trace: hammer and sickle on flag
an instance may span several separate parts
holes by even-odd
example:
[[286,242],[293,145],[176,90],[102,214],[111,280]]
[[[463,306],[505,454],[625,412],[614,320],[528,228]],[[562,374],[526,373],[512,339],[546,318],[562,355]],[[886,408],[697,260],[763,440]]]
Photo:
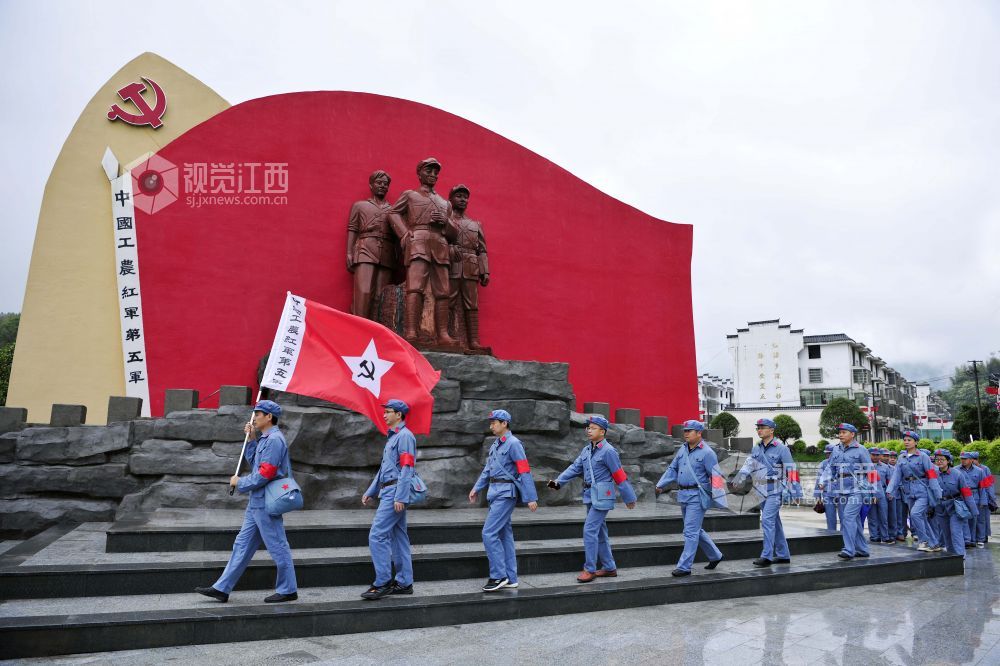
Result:
[[394,366],[393,362],[379,358],[375,344],[374,338],[372,338],[361,356],[341,356],[343,360],[351,370],[353,383],[371,392],[378,399],[381,392],[381,378]]

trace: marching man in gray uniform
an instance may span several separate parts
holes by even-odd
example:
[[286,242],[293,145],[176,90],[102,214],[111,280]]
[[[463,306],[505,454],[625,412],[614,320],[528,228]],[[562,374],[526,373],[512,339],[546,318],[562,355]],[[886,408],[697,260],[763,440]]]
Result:
[[685,543],[678,565],[672,572],[673,577],[690,576],[692,564],[699,546],[709,561],[705,568],[710,570],[716,568],[723,558],[722,553],[702,527],[705,511],[709,508],[727,508],[725,489],[725,480],[718,467],[718,459],[709,442],[703,440],[702,435],[705,426],[697,420],[688,420],[682,425],[686,444],[678,449],[668,467],[656,485],[656,493],[661,494],[669,483],[676,483],[678,488],[677,498],[681,505],[684,524],[683,531]]
[[482,588],[484,592],[494,592],[506,587],[518,588],[517,565],[511,518],[519,497],[527,503],[529,509],[533,512],[537,509],[537,496],[525,451],[519,439],[510,431],[511,415],[506,410],[493,410],[489,416],[490,431],[497,437],[490,448],[485,467],[469,495],[470,504],[476,502],[480,491],[488,485],[489,512],[483,528],[483,540],[490,566],[489,579]]
[[[555,489],[577,477],[583,477],[583,502],[587,510],[583,536],[585,556],[584,568],[576,580],[581,583],[587,583],[599,577],[617,577],[617,570],[611,549],[605,522],[608,512],[614,508],[616,497],[615,486],[630,509],[636,506],[636,495],[621,464],[618,453],[605,438],[610,423],[602,416],[593,416],[588,419],[586,432],[590,442],[572,464],[557,479],[548,481],[548,487]],[[597,569],[598,558],[602,567]]]

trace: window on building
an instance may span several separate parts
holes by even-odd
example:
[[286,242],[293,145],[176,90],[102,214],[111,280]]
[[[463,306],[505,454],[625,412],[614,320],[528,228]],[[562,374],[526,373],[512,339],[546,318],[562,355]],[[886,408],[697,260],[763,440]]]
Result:
[[853,372],[853,383],[858,384],[864,384],[867,380],[866,373],[864,370],[854,369]]
[[808,371],[809,379],[809,383],[822,383],[823,379],[823,372],[821,368],[809,368]]
[[807,345],[809,359],[817,359],[821,358],[821,347],[818,345]]

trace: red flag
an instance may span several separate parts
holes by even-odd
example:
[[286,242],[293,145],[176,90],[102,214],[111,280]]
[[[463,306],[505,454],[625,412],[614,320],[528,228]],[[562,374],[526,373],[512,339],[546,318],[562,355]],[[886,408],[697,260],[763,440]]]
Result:
[[405,423],[415,433],[429,433],[433,406],[431,391],[441,376],[417,350],[402,338],[378,323],[342,312],[288,293],[261,386],[322,399],[346,406],[369,417],[382,433],[386,433],[382,405],[391,399],[402,399],[411,408]]

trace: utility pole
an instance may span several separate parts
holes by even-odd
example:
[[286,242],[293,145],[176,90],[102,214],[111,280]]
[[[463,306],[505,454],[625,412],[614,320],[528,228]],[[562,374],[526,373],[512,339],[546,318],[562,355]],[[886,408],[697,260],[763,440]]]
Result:
[[983,438],[983,431],[980,392],[978,374],[978,364],[983,362],[980,361],[973,360],[969,362],[973,364],[973,372],[975,380],[977,413],[979,437],[981,441]]
[[872,406],[869,417],[870,418],[872,439],[872,443],[878,443],[877,424],[876,388],[876,379],[875,375],[876,371],[873,366],[871,381],[872,393]]

